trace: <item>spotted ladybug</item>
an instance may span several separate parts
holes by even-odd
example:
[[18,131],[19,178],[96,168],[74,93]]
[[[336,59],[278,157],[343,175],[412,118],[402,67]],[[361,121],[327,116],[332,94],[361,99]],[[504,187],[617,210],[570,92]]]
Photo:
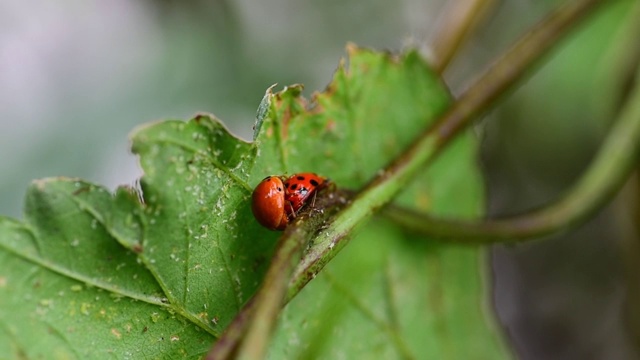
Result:
[[287,226],[289,219],[285,207],[285,188],[281,177],[275,176],[268,176],[257,185],[252,194],[252,211],[254,216],[261,225],[271,230],[282,230]]
[[315,199],[315,195],[317,191],[326,185],[328,180],[313,173],[299,173],[286,178],[283,176],[269,176],[262,180],[254,190],[252,196],[252,210],[255,217],[262,226],[272,230],[284,230],[290,221],[294,219],[298,213],[307,203],[311,199]]
[[326,183],[327,179],[319,176],[313,173],[299,173],[291,176],[284,181],[285,193],[285,202],[289,205],[285,206],[285,211],[290,219],[295,218],[299,210],[311,199],[315,199],[316,191],[322,188]]

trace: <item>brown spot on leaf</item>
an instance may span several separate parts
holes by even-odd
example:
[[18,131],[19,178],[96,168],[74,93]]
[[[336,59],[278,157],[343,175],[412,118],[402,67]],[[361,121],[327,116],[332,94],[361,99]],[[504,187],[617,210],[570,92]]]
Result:
[[131,249],[136,253],[139,254],[143,252],[143,246],[139,243],[137,243],[133,245]]

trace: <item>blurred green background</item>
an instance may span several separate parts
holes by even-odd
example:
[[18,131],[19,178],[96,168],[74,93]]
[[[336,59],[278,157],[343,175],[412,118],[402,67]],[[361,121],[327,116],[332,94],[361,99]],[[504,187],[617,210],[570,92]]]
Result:
[[[425,47],[446,1],[297,1],[289,0],[245,1],[71,1],[61,2],[0,0],[0,214],[20,217],[23,195],[31,179],[53,176],[79,177],[109,186],[133,183],[140,174],[135,157],[129,153],[128,132],[144,122],[170,118],[186,119],[201,111],[214,113],[237,135],[249,140],[257,106],[267,86],[304,83],[307,96],[325,87],[344,52],[346,42],[396,51],[409,46]],[[486,170],[490,214],[508,214],[546,203],[568,188],[588,163],[612,120],[617,52],[613,44],[634,1],[620,1],[604,9],[557,50],[544,67],[486,118],[478,132],[483,138],[483,164]],[[634,257],[623,259],[624,240],[634,236],[624,198],[600,213],[593,221],[568,234],[516,246],[494,246],[492,252],[495,311],[520,359],[638,359],[626,309],[629,291],[628,271],[636,270]],[[445,75],[455,95],[493,58],[559,2],[522,0],[498,2]]]

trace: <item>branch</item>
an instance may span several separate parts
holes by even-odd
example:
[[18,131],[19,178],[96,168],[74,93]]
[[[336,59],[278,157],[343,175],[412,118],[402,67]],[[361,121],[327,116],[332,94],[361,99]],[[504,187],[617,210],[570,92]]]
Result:
[[455,1],[447,2],[445,10],[441,13],[436,24],[435,35],[431,47],[431,57],[430,62],[436,72],[440,73],[444,72],[463,44],[470,35],[472,31],[485,16],[489,8],[495,4],[495,0],[457,0]]
[[589,167],[574,187],[557,202],[521,215],[479,222],[450,221],[432,218],[418,212],[402,208],[390,206],[385,212],[389,217],[410,230],[422,233],[428,236],[459,242],[477,244],[499,242],[515,242],[546,235],[571,228],[579,224],[609,202],[612,197],[622,186],[635,168],[640,157],[640,87],[636,85],[621,112],[619,118],[611,130],[600,150]]

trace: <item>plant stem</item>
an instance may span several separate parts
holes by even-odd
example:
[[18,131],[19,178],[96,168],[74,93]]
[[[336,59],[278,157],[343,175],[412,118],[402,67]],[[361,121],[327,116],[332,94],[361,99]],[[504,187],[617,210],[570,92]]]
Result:
[[430,48],[432,56],[430,62],[436,72],[440,73],[444,72],[459,50],[462,45],[487,12],[488,8],[495,4],[495,0],[457,0],[446,3],[445,11],[442,11],[436,24],[435,35]]
[[[623,201],[617,201],[616,212],[622,219],[626,219],[630,224],[625,221],[619,226],[623,228],[622,240],[618,248],[624,266],[626,285],[625,314],[625,322],[631,336],[631,341],[636,350],[640,352],[640,288],[640,244],[638,236],[640,235],[640,205],[639,201],[640,177],[638,173],[640,169],[640,163],[636,163],[635,175],[623,188],[617,198]],[[633,89],[640,86],[640,43],[636,40],[640,30],[640,2],[636,1],[631,7],[624,25],[620,29],[614,44],[608,52],[607,59],[613,59],[612,71],[607,74],[608,87],[612,88],[614,103],[609,112],[619,113],[622,104],[629,102],[630,94]]]
[[312,210],[299,214],[295,221],[289,224],[284,233],[280,238],[274,255],[262,285],[256,294],[246,303],[208,354],[206,360],[235,358],[248,359],[263,359],[266,352],[267,343],[280,310],[284,304],[287,287],[292,271],[299,263],[303,249],[305,249],[308,241],[317,230],[320,225],[347,203],[347,197],[332,186],[320,191],[316,200],[319,209],[329,209],[325,212],[316,213]]
[[264,359],[269,335],[272,331],[278,314],[283,304],[283,298],[286,291],[289,278],[299,259],[305,244],[310,235],[305,230],[305,226],[289,226],[279,241],[273,258],[262,285],[256,294],[241,310],[227,330],[207,356],[207,360],[222,359],[229,358],[232,354],[238,359]]
[[300,226],[291,226],[280,239],[278,248],[269,268],[264,281],[255,298],[255,308],[251,313],[253,317],[238,351],[237,358],[251,360],[265,358],[267,345],[278,315],[284,303],[284,297],[291,274],[298,263],[304,247],[310,235]]
[[605,205],[621,187],[634,169],[640,156],[640,87],[635,87],[596,157],[574,187],[558,201],[549,205],[527,213],[510,217],[480,222],[449,221],[432,218],[411,210],[394,207],[387,208],[386,214],[398,223],[409,229],[432,237],[474,244],[501,242],[515,242],[546,235],[567,229],[578,224]]
[[600,0],[575,0],[568,2],[551,13],[514,45],[467,90],[460,97],[447,112],[397,159],[368,184],[354,199],[352,203],[335,216],[334,221],[313,240],[313,247],[295,271],[289,289],[287,299],[291,298],[309,281],[348,243],[348,236],[356,227],[364,223],[375,212],[390,202],[393,198],[411,179],[417,172],[423,170],[459,132],[470,125],[472,121],[492,106],[498,98],[514,88],[547,53],[572,29],[604,2]]

